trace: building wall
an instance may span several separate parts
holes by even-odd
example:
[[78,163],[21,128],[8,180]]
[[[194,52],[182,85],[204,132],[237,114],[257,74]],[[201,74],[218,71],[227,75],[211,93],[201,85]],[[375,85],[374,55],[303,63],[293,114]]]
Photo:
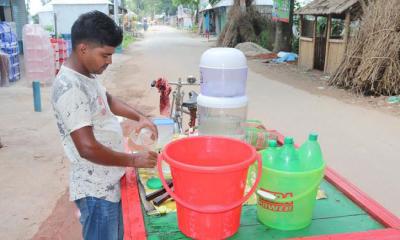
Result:
[[38,13],[39,19],[39,24],[43,27],[49,26],[53,26],[54,28],[54,16],[53,12],[40,12],[42,13]]
[[12,1],[12,15],[14,19],[13,20],[16,24],[16,29],[17,37],[19,41],[22,41],[22,29],[24,25],[28,23],[27,13],[26,8],[25,1],[23,0]]
[[192,20],[190,16],[185,16],[183,19],[183,27],[186,28],[192,28]]
[[4,7],[5,21],[12,21],[12,9],[9,7],[5,8]]
[[227,22],[227,10],[225,9],[223,13],[221,15],[221,31],[223,30]]
[[314,57],[314,42],[312,38],[300,38],[299,55],[299,65],[307,69],[313,69]]
[[227,12],[226,7],[221,7],[217,9],[216,22],[217,30],[217,34],[219,35],[223,29],[226,23],[226,18]]
[[208,11],[204,12],[203,13],[203,32],[209,31],[209,26],[210,16],[208,12]]
[[13,21],[12,16],[12,12],[11,12],[12,10],[10,6],[10,1],[8,0],[0,0],[0,6],[1,6],[3,10],[2,14],[4,15],[4,20],[3,18],[1,19],[2,21],[11,22]]
[[95,10],[97,10],[109,15],[109,8],[107,4],[85,4],[73,5],[71,4],[67,5],[62,4],[58,5],[53,5],[54,11],[56,15],[56,25],[58,34],[71,34],[71,28],[73,24],[81,14]]
[[221,22],[222,14],[223,14],[221,10],[221,8],[216,8],[218,9],[214,9],[215,15],[215,19],[214,17],[215,21],[214,25],[215,27],[215,32],[218,36],[219,35],[222,29],[221,26]]
[[330,73],[334,73],[341,63],[345,54],[345,44],[344,40],[334,40],[330,39],[329,42],[328,50],[327,54],[328,54],[325,72]]

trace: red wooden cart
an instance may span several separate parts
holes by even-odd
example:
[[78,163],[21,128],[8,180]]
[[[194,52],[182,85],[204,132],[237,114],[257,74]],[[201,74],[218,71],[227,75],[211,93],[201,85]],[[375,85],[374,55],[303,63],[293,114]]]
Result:
[[[331,200],[317,204],[315,211],[316,213],[320,212],[321,217],[316,217],[310,227],[303,230],[291,232],[285,232],[269,229],[256,222],[255,212],[251,209],[255,206],[244,207],[245,215],[242,215],[242,224],[237,234],[231,239],[268,239],[269,237],[275,239],[288,238],[292,239],[325,240],[400,240],[400,219],[395,216],[374,200],[369,197],[359,189],[341,176],[335,171],[328,167],[325,173],[325,181],[324,185],[331,193]],[[182,239],[186,238],[180,232],[177,227],[175,213],[170,213],[165,216],[147,216],[143,210],[139,195],[137,177],[132,169],[127,169],[125,177],[121,180],[122,202],[124,218],[124,232],[126,240],[140,239]],[[278,136],[278,141],[283,142],[283,136],[275,131]]]

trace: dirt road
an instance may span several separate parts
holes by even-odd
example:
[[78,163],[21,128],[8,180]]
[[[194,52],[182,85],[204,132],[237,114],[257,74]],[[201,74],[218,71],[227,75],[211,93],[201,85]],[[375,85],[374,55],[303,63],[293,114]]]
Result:
[[[302,142],[311,130],[318,130],[327,162],[335,169],[400,217],[400,208],[397,204],[400,194],[397,188],[397,174],[400,144],[396,137],[400,135],[400,118],[356,105],[346,103],[335,97],[311,93],[280,82],[281,78],[290,78],[296,82],[295,76],[290,74],[270,75],[268,70],[262,63],[250,61],[251,69],[248,80],[249,118],[260,119],[269,127],[294,136],[298,143]],[[55,228],[64,226],[64,233],[57,232],[58,236],[71,236],[71,229],[75,229],[74,237],[79,236],[75,218],[72,225],[65,224],[58,216],[64,215],[60,209],[69,209],[73,212],[73,204],[68,204],[66,192],[68,183],[68,161],[64,156],[49,102],[49,88],[42,88],[43,113],[33,113],[32,90],[26,82],[21,81],[17,85],[7,88],[0,88],[0,107],[2,111],[0,125],[0,135],[4,148],[0,149],[0,158],[2,166],[0,170],[0,185],[2,192],[0,202],[0,239],[30,239],[42,225],[40,233],[49,234],[48,224],[41,225],[53,211],[52,218],[62,222],[51,226]],[[149,87],[151,80],[164,75],[170,80],[189,75],[199,76],[198,64],[201,54],[215,43],[168,27],[152,27],[145,35],[144,39],[138,41],[122,54],[117,54],[114,58],[114,63],[101,78],[111,93],[127,101],[144,112],[156,114],[158,110],[158,93]],[[73,213],[65,214],[64,219],[70,219],[74,217]],[[59,199],[57,209],[53,209]]]

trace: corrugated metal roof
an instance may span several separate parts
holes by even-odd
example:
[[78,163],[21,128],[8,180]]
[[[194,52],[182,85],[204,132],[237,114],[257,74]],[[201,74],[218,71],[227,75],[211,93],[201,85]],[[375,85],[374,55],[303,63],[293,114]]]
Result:
[[113,4],[110,1],[106,0],[54,0],[50,2],[54,5],[69,5],[86,4]]
[[233,6],[234,1],[232,0],[222,0],[220,1],[216,4],[213,6],[211,7],[214,8],[225,7],[229,6]]
[[210,6],[212,5],[208,3],[205,7],[204,5],[204,8],[199,9],[199,12],[201,12],[212,9],[214,7]]
[[357,0],[314,0],[296,12],[297,14],[306,15],[320,15],[337,14],[341,14],[346,10],[353,6],[354,5],[359,1]]
[[8,0],[0,0],[0,6],[8,6],[6,7],[10,6],[10,1]]

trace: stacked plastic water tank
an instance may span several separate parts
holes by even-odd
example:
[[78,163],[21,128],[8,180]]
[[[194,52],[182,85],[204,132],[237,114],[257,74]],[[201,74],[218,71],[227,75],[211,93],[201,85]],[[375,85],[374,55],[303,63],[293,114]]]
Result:
[[0,25],[0,46],[2,53],[2,54],[7,56],[8,64],[8,79],[11,83],[16,81],[20,79],[20,69],[19,54],[18,41],[15,33],[13,32],[10,24],[6,22],[1,22]]
[[200,62],[200,77],[201,93],[197,99],[199,118],[199,135],[217,135],[231,137],[244,140],[245,136],[245,123],[247,116],[247,111],[248,99],[245,93],[246,91],[247,72],[248,70],[246,58],[242,52],[233,48],[212,48],[203,53]]
[[55,77],[55,70],[53,50],[50,41],[49,42],[50,37],[48,33],[38,24],[26,24],[23,29],[24,55],[24,59],[26,72],[26,76],[29,81],[39,81],[43,84],[48,85],[52,83]]

